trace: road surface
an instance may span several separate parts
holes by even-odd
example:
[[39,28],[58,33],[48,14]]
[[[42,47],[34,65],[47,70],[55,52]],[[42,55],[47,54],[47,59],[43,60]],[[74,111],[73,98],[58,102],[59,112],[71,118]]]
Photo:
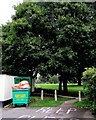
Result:
[[9,118],[11,119],[12,117],[12,120],[19,120],[23,118],[23,120],[29,120],[33,119],[37,120],[37,118],[44,120],[48,119],[48,118],[56,120],[63,120],[65,118],[67,119],[68,117],[68,120],[83,120],[83,119],[80,118],[84,118],[84,120],[88,120],[89,118],[89,120],[93,120],[94,116],[93,117],[91,113],[88,109],[80,108],[75,108],[71,106],[73,105],[69,105],[71,104],[67,102],[58,107],[34,107],[30,108],[30,107],[25,108],[27,107],[13,108],[3,108],[2,111],[2,115],[3,119],[1,120],[5,120],[5,118]]

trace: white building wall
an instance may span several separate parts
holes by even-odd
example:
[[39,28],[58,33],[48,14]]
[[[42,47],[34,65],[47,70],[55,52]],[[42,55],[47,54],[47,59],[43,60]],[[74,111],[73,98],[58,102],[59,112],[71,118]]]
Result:
[[5,82],[5,87],[4,96],[4,100],[7,100],[12,98],[12,88],[11,88],[14,83],[14,76],[10,76],[6,75],[6,76],[5,80],[6,78]]
[[3,101],[4,99],[4,95],[5,87],[4,83],[5,85],[5,77],[7,76],[3,75],[0,75],[0,101]]
[[4,75],[0,75],[0,101],[4,101],[8,100],[12,98],[12,89],[11,88],[14,83],[14,77],[16,76]]

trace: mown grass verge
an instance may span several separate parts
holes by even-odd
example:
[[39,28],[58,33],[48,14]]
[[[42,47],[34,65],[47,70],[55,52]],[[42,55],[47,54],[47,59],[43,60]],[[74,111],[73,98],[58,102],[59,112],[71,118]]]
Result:
[[[47,89],[49,89],[56,90],[54,89],[58,90],[59,84],[36,84],[36,88]],[[79,86],[76,84],[68,84],[68,90],[71,91],[78,91],[76,90],[80,91],[78,90],[82,91],[84,90],[83,87],[84,86]]]
[[[65,101],[74,99],[75,98],[71,98],[63,97],[65,98],[61,97],[58,97],[58,100],[56,101],[55,102],[54,97],[44,97],[44,101],[43,99],[42,101],[40,96],[31,96],[30,98],[30,102],[28,107],[55,107],[60,105]],[[7,105],[7,108],[13,108],[12,102],[11,104]],[[25,107],[25,105],[20,106],[16,105],[16,107],[23,107],[21,106]]]
[[72,100],[74,98],[68,98],[58,97],[58,99],[56,102],[53,97],[44,97],[44,100],[41,100],[41,98],[36,96],[37,97],[32,97],[30,98],[31,102],[30,101],[29,107],[54,107],[58,106],[63,103],[63,102],[68,100]]
[[73,105],[73,107],[85,108],[89,108],[89,103],[87,99],[83,100],[79,102],[75,102]]

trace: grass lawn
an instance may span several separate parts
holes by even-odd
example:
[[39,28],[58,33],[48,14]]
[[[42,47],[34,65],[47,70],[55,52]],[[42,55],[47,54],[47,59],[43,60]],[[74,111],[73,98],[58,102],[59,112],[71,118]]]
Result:
[[39,88],[48,89],[56,89],[57,91],[58,87],[58,84],[37,84],[35,85],[37,89],[39,86]]
[[73,85],[75,86],[68,86],[68,90],[71,91],[83,91],[83,86],[79,86]]
[[[58,90],[58,88],[59,84],[36,84],[37,89],[38,87],[44,89],[53,89],[54,91],[54,89]],[[71,91],[83,91],[83,86],[77,86],[77,84],[68,83],[68,90]]]
[[[54,99],[54,97],[44,97],[44,100],[41,100],[41,97],[37,96],[31,96],[30,99],[29,107],[55,107],[60,105],[65,101],[74,99],[74,98],[60,97],[59,96],[56,102]],[[13,108],[12,102],[11,105],[10,103],[7,107],[9,108]],[[18,107],[23,107],[21,106],[15,106]],[[22,106],[25,107],[25,105]]]
[[83,108],[81,107],[86,108],[90,107],[89,106],[89,104],[88,100],[84,99],[86,100],[83,100],[79,102],[75,102],[73,105],[73,107],[78,107]]
[[58,106],[63,103],[63,102],[68,100],[72,100],[74,98],[66,98],[58,97],[58,100],[56,101],[55,102],[53,97],[44,97],[44,98],[43,102],[40,97],[31,97],[30,99],[31,101],[29,105],[29,107],[53,107]]

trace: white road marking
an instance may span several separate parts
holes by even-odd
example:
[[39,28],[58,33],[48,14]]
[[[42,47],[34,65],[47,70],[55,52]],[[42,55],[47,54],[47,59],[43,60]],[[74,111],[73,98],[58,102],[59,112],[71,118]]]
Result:
[[56,118],[54,117],[50,117],[46,116],[43,118]]
[[43,109],[42,112],[43,113],[47,110]]
[[51,118],[56,118],[54,117],[48,117]]
[[66,114],[69,114],[70,110],[69,108],[68,111],[67,110]]
[[53,110],[52,109],[52,108],[48,110],[44,113],[51,113],[49,111]]
[[36,111],[37,112],[38,112],[44,109],[44,107],[42,107],[42,108]]
[[33,116],[30,118],[35,118],[37,116]]
[[61,112],[61,108],[57,110],[56,112],[57,114],[60,110]]
[[23,115],[14,120],[17,120],[23,118],[31,118],[31,116],[29,115]]
[[19,118],[31,118],[31,116],[29,115],[25,115],[18,117]]
[[36,117],[37,116],[33,116],[27,120],[33,120],[31,119]]
[[46,109],[41,109],[43,110],[42,113],[46,112],[50,110],[50,107],[46,108],[48,109],[44,108]]
[[42,107],[42,108],[37,110],[36,112],[40,112],[41,110],[41,113],[45,113],[43,112],[47,113],[51,110],[53,109],[49,107],[47,108]]
[[43,118],[48,118],[48,116],[46,116]]
[[71,108],[67,110],[66,114],[68,114],[73,111],[73,112],[76,111],[76,108]]
[[50,109],[50,107],[46,108],[49,109]]

